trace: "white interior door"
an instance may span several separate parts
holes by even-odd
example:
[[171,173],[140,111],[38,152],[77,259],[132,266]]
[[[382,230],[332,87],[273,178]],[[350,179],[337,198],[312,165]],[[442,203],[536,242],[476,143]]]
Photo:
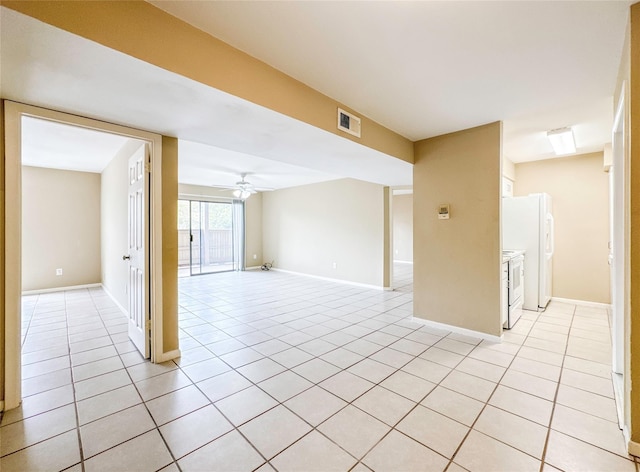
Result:
[[610,243],[611,263],[611,290],[613,345],[613,373],[623,374],[625,367],[625,335],[625,312],[627,308],[625,304],[625,292],[627,281],[625,274],[625,263],[628,259],[625,246],[625,228],[627,227],[628,203],[627,189],[628,169],[625,165],[624,152],[625,140],[624,115],[624,93],[618,106],[614,122],[612,141],[613,163],[611,171],[613,204],[612,221],[612,238]]
[[150,162],[146,143],[135,153],[129,158],[128,227],[128,245],[129,253],[122,258],[128,260],[129,268],[129,322],[128,333],[130,338],[142,355],[146,358],[150,358],[150,325],[148,287],[148,251],[149,231],[148,227],[149,179],[148,167]]

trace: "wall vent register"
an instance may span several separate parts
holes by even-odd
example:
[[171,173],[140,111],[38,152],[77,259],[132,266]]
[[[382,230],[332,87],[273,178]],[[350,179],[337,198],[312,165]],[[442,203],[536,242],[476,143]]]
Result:
[[339,108],[338,109],[338,129],[345,132],[357,137],[361,137],[361,119],[354,115]]

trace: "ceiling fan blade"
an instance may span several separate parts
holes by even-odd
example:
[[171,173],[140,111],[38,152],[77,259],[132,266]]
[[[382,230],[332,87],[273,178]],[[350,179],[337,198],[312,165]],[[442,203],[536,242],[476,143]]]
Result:
[[229,186],[213,184],[209,186],[212,188],[215,188],[223,190],[234,190],[238,188],[235,186]]

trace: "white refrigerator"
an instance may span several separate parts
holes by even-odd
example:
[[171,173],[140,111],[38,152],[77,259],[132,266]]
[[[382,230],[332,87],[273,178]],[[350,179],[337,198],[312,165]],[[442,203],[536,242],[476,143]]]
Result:
[[543,193],[520,197],[503,197],[502,202],[502,227],[503,249],[508,250],[526,250],[524,265],[524,299],[523,308],[527,310],[544,310],[551,299],[552,293],[552,261],[554,249],[554,222],[552,214],[552,201],[550,195]]

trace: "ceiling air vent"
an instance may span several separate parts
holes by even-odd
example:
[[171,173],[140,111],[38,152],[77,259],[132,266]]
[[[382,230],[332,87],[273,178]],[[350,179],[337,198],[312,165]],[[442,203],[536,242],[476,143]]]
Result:
[[358,117],[339,108],[338,109],[338,129],[355,136],[359,138],[361,137],[361,119]]

